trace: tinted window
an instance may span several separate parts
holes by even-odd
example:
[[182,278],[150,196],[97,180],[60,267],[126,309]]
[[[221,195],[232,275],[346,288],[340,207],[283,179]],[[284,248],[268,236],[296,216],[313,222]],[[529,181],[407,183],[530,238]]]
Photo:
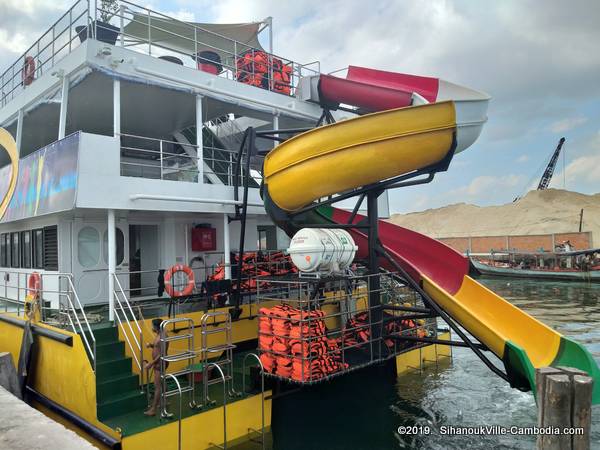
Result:
[[0,234],[0,267],[9,267],[10,263],[10,253],[9,234]]
[[21,264],[23,268],[30,268],[32,267],[31,263],[32,261],[31,257],[32,253],[31,240],[31,231],[25,231],[21,233],[21,241],[22,251],[21,260]]
[[11,267],[16,268],[20,268],[20,246],[19,233],[11,233]]
[[43,269],[43,229],[32,230],[32,245],[33,249],[32,254],[32,264],[33,268],[39,269]]

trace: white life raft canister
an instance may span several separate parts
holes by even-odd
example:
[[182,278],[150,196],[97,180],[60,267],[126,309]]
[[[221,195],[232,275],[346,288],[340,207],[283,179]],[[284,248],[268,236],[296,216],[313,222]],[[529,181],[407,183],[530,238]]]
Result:
[[317,272],[322,275],[328,275],[334,273],[339,273],[351,265],[358,248],[350,234],[346,231],[341,229],[303,228],[294,235],[287,251],[290,255],[293,263],[302,273],[313,273]]

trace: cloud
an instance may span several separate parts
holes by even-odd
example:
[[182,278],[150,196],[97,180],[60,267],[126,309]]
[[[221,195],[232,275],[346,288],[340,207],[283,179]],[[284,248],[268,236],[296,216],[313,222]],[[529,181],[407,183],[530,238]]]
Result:
[[524,181],[523,176],[514,174],[500,176],[484,175],[476,177],[468,184],[452,190],[448,192],[447,197],[450,199],[454,198],[460,201],[475,201],[489,198],[491,193],[495,191],[500,191],[513,190],[522,185]]
[[529,161],[530,159],[529,155],[525,154],[523,154],[517,158],[516,161],[518,163],[525,163]]
[[549,130],[555,133],[563,133],[572,130],[577,127],[584,124],[588,121],[587,117],[582,116],[573,117],[567,118],[557,121],[553,123],[549,126]]
[[[573,155],[573,159],[567,164],[565,169],[556,172],[549,186],[562,188],[565,181],[567,189],[576,190],[581,192],[594,193],[600,191],[600,130],[592,135],[587,139],[581,140],[576,142],[575,150],[580,152]],[[568,152],[566,158],[570,160]]]

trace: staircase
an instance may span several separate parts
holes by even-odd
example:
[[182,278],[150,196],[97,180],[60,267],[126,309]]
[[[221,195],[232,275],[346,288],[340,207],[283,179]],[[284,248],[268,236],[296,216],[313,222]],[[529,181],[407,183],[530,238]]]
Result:
[[107,326],[106,327],[94,329],[94,335],[96,339],[96,383],[97,413],[98,419],[102,421],[134,411],[143,411],[146,407],[146,397],[139,385],[139,376],[132,371],[132,358],[125,355],[125,343],[119,340],[117,326]]

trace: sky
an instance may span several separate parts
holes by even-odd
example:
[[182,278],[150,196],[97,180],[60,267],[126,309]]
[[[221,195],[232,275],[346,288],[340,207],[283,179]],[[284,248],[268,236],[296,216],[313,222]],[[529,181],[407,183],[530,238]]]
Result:
[[[504,0],[500,1],[424,0],[326,0],[139,0],[140,4],[184,20],[203,22],[247,22],[273,16],[274,53],[299,62],[320,61],[323,73],[353,65],[437,77],[487,92],[492,96],[486,125],[480,138],[472,147],[456,156],[447,172],[440,174],[428,185],[390,191],[391,212],[411,212],[462,202],[486,205],[507,203],[535,187],[560,137],[565,136],[564,157],[560,159],[551,186],[590,194],[600,192],[600,23],[600,2],[593,0]],[[0,0],[0,68],[8,67],[73,2],[60,0]]]

